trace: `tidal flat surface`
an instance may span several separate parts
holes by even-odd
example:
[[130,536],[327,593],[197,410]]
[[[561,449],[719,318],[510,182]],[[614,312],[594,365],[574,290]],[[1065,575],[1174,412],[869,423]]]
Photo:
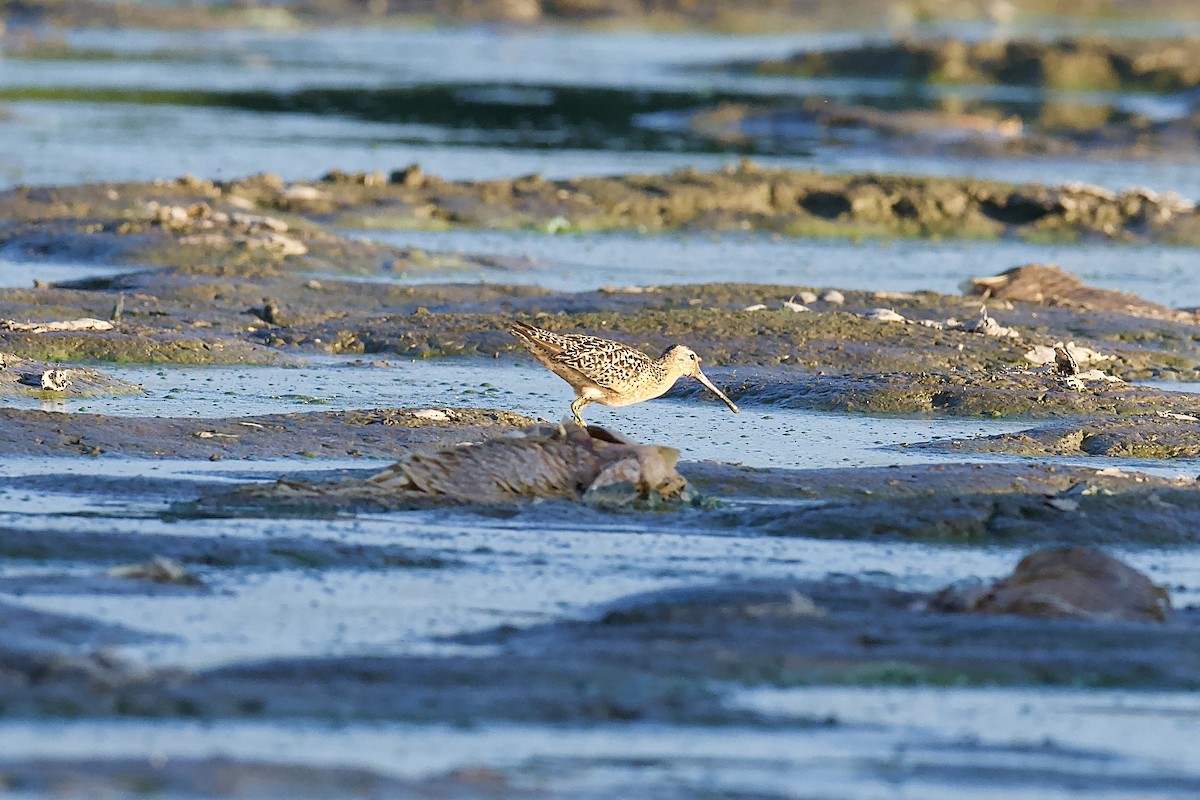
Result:
[[[1177,615],[1161,629],[1146,623],[1008,619],[966,622],[921,608],[919,598],[948,585],[1002,578],[1032,547],[1010,531],[917,541],[863,530],[845,537],[790,524],[786,515],[832,502],[787,483],[800,470],[845,469],[842,496],[934,487],[955,461],[980,471],[1035,466],[1070,474],[1014,512],[1055,533],[1113,474],[1195,478],[1200,460],[963,455],[909,446],[1019,432],[1031,419],[847,414],[747,403],[737,417],[712,398],[689,393],[618,410],[589,406],[587,419],[645,442],[675,447],[714,505],[655,512],[614,512],[563,501],[395,512],[191,513],[188,503],[207,493],[250,484],[363,478],[389,465],[380,458],[316,455],[299,436],[283,458],[191,459],[120,454],[0,458],[0,700],[0,787],[20,797],[160,792],[174,796],[343,796],[375,785],[379,796],[517,797],[1006,798],[1194,798],[1200,794],[1195,628],[1200,602],[1200,553],[1195,545],[1148,544],[1137,524],[1109,532],[1107,551],[1169,589]],[[275,32],[65,32],[78,57],[6,60],[0,79],[0,187],[196,176],[228,180],[264,170],[311,181],[330,169],[385,173],[413,162],[446,179],[475,180],[538,173],[550,178],[721,168],[747,153],[769,166],[1087,183],[1200,196],[1200,168],[1170,155],[1122,158],[917,153],[804,136],[768,147],[714,141],[678,125],[680,113],[730,99],[828,96],[844,103],[1071,103],[1160,119],[1190,114],[1191,95],[1056,93],[1001,87],[898,87],[890,81],[761,78],[721,69],[726,62],[783,57],[798,49],[854,46],[876,31],[779,36],[590,32],[465,26],[457,29]],[[485,255],[506,266],[356,275],[364,293],[387,283],[523,283],[558,291],[721,282],[956,294],[962,281],[1028,262],[1056,262],[1093,286],[1127,291],[1174,308],[1200,306],[1200,250],[1161,243],[893,240],[855,241],[702,230],[653,236],[455,229],[352,233],[394,246]],[[92,364],[145,390],[140,396],[5,398],[6,409],[186,420],[191,437],[212,436],[217,421],[271,414],[399,409],[493,408],[557,422],[568,409],[570,387],[529,360],[313,354],[296,367]],[[736,648],[684,620],[691,592],[743,592],[765,581],[796,593],[778,625],[806,643],[804,592],[903,598],[902,606],[853,623],[858,646],[898,654],[864,666],[837,652],[817,665],[771,646],[773,606],[750,603]],[[0,287],[106,277],[144,265],[36,260],[0,252]],[[196,582],[174,584],[115,577],[108,570],[157,557],[177,560]],[[214,254],[237,302],[260,303],[256,273]],[[1002,680],[985,667],[1035,639],[1023,681]],[[641,671],[584,652],[591,638],[626,648],[650,667]],[[622,613],[665,607],[666,627],[624,632]],[[920,670],[954,634],[967,637],[967,660]],[[913,501],[950,521],[969,498],[937,493]],[[594,89],[608,111],[591,117],[566,102],[575,90]],[[1011,493],[957,474],[962,494],[996,491],[995,521]],[[1054,635],[1084,643],[1082,662],[1055,661]],[[1170,484],[1137,495],[1156,514],[1171,514]],[[696,672],[684,647],[714,645],[716,669]],[[709,371],[719,386],[738,381],[734,366]],[[885,477],[858,489],[853,476],[870,467]],[[126,315],[151,314],[131,290]],[[1134,318],[1130,330],[1157,331],[1156,322]],[[1135,29],[1162,34],[1164,23],[1146,20]],[[230,329],[262,324],[247,312]],[[743,490],[775,480],[776,494]],[[901,622],[929,635],[905,640]],[[1020,317],[1026,336],[1044,323]],[[344,272],[310,276],[332,285]]]

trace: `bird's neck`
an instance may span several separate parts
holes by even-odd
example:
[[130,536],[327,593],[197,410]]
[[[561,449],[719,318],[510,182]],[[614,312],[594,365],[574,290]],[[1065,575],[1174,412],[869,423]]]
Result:
[[674,384],[677,380],[685,374],[677,362],[673,359],[668,360],[665,356],[658,359],[655,363],[657,368],[656,372],[659,382],[666,384],[669,386]]

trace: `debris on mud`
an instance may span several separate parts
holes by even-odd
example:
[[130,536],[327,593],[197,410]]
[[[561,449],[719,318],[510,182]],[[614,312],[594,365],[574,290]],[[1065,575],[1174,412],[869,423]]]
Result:
[[109,568],[105,574],[110,577],[150,581],[156,583],[192,586],[202,585],[200,580],[179,562],[167,557],[156,555],[149,562],[124,565]]
[[1017,565],[1012,575],[995,582],[989,587],[947,587],[930,598],[930,607],[938,610],[977,614],[1010,614],[1041,618],[1072,618],[1103,621],[1165,622],[1171,610],[1169,593],[1165,588],[1154,585],[1146,576],[1116,559],[1089,545],[1038,550],[1024,557]]
[[326,483],[311,483],[288,480],[244,487],[229,493],[203,498],[194,505],[197,510],[213,512],[259,508],[396,509],[433,505],[496,505],[538,499],[567,499],[607,508],[663,508],[686,498],[686,480],[674,469],[679,452],[671,448],[637,444],[597,426],[581,427],[566,422],[562,426],[538,425],[482,441],[418,450],[405,455],[398,463],[364,480],[350,479]]
[[78,331],[97,330],[104,331],[111,330],[115,327],[111,321],[90,318],[77,319],[37,323],[28,322],[24,323],[13,320],[0,320],[0,329],[31,333],[44,333],[54,331]]
[[[1039,344],[1032,347],[1024,356],[1025,360],[1037,366],[1055,364],[1057,369],[1064,374],[1078,374],[1078,366],[1092,363],[1099,363],[1110,361],[1112,357],[1092,349],[1078,345],[1073,341],[1066,342],[1058,341],[1053,346]],[[1062,367],[1063,353],[1075,364],[1076,370],[1066,370]]]
[[1095,312],[1109,312],[1165,320],[1195,322],[1195,314],[1149,302],[1133,294],[1087,286],[1081,279],[1053,264],[1029,264],[1010,269],[996,276],[970,279],[965,286],[966,290],[985,299],[1031,302]]

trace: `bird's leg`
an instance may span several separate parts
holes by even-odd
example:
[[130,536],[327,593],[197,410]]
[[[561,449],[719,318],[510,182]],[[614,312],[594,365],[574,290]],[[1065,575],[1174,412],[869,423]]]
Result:
[[575,423],[581,427],[586,428],[586,424],[581,415],[583,408],[591,402],[588,398],[582,397],[577,397],[570,405],[571,410]]

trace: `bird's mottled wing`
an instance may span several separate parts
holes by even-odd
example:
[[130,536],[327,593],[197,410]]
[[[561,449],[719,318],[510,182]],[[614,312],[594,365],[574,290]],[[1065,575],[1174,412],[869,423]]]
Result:
[[578,371],[600,386],[610,389],[619,390],[654,365],[655,361],[639,351],[620,343],[596,337],[576,335],[570,335],[570,345],[556,356],[555,360]]

